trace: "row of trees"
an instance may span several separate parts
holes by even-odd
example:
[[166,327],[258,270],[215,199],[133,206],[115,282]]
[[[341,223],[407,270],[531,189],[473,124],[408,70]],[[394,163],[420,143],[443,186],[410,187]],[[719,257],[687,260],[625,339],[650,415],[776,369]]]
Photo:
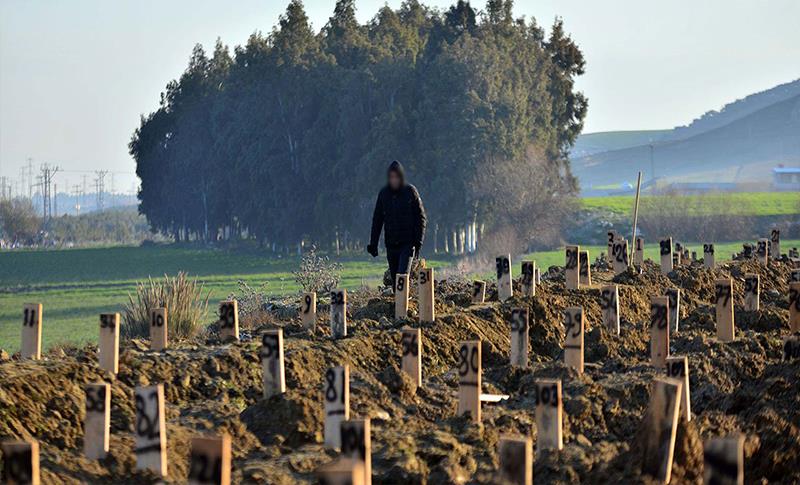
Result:
[[[143,118],[129,145],[141,182],[140,209],[154,229],[173,236],[177,240],[249,237],[278,249],[308,242],[329,246],[359,246],[368,235],[370,213],[390,160],[401,160],[424,199],[431,220],[427,246],[463,247],[467,236],[510,228],[519,244],[529,244],[533,236],[529,228],[559,220],[559,209],[577,189],[569,168],[567,151],[581,130],[588,102],[574,87],[574,78],[583,73],[584,59],[557,19],[548,37],[535,21],[512,18],[512,0],[490,0],[480,13],[465,0],[442,12],[425,7],[416,0],[406,0],[397,11],[385,6],[364,26],[355,17],[354,0],[339,0],[327,24],[316,34],[312,29],[300,0],[292,0],[270,34],[255,33],[232,53],[219,40],[210,56],[196,45],[184,74],[168,84],[157,110]],[[502,180],[519,180],[518,174],[531,184],[512,187],[521,192],[508,199]]]

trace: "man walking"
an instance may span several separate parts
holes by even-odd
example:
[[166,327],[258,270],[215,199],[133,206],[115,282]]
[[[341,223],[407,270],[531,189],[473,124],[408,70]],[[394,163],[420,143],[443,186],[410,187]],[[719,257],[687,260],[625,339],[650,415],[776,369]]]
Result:
[[379,192],[373,216],[370,242],[366,250],[375,258],[378,254],[378,244],[382,228],[384,232],[384,240],[393,288],[396,283],[396,275],[409,273],[413,258],[419,255],[424,239],[426,224],[426,216],[422,201],[416,188],[412,185],[406,183],[403,167],[398,161],[393,161],[389,166],[386,186]]

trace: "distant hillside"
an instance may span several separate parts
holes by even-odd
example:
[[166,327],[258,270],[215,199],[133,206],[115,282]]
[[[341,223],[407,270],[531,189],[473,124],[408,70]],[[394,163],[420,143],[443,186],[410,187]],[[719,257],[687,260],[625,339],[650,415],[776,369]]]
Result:
[[577,141],[571,152],[572,158],[577,158],[602,152],[621,149],[629,147],[651,143],[663,140],[667,135],[671,133],[671,130],[644,130],[640,131],[622,131],[591,133],[579,136]]

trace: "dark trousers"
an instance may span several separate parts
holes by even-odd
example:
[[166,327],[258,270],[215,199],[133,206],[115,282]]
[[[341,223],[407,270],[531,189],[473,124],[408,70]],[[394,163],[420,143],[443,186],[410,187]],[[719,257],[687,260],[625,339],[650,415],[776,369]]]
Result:
[[391,274],[393,291],[395,288],[397,274],[408,274],[411,268],[414,255],[414,248],[410,245],[404,245],[396,247],[386,247],[389,269]]

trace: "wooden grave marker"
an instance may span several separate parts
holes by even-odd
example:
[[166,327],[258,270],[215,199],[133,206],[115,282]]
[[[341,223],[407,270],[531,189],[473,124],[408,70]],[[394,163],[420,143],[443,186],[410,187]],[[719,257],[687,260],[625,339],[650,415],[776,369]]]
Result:
[[703,245],[703,251],[704,267],[707,269],[713,269],[715,266],[715,247],[713,243],[707,243]]
[[684,356],[671,356],[666,359],[665,367],[667,377],[673,378],[679,380],[683,383],[682,392],[682,396],[680,408],[685,421],[687,422],[691,421],[691,410],[688,357]]
[[162,307],[151,310],[150,320],[150,330],[151,350],[160,351],[168,347],[168,313],[167,308]]
[[644,258],[644,248],[645,242],[643,237],[637,236],[635,240],[634,246],[633,261],[634,266],[639,267],[643,266]]
[[535,276],[535,284],[537,285],[541,284],[541,274],[540,269],[538,266],[534,268]]
[[618,285],[609,285],[601,287],[601,292],[600,305],[603,317],[603,324],[608,330],[616,335],[620,335],[619,301]]
[[655,367],[662,368],[665,364],[666,359],[669,355],[669,297],[665,296],[659,296],[655,297],[651,297],[650,347],[651,355],[651,364]]
[[119,326],[120,317],[118,313],[100,314],[100,321],[98,347],[98,355],[99,367],[104,370],[117,374],[118,372],[119,350]]
[[565,249],[565,283],[566,289],[578,289],[580,286],[579,272],[580,262],[580,246],[568,245]]
[[697,253],[696,251],[692,251],[691,253],[691,257],[692,263],[693,263],[697,262]]
[[536,295],[536,283],[535,279],[536,265],[535,261],[523,261],[521,264],[521,275],[520,284],[522,296],[531,297]]
[[615,241],[612,249],[613,255],[612,266],[615,274],[620,274],[626,272],[629,266],[628,251],[628,242],[624,238],[619,240]]
[[657,376],[654,380],[648,408],[643,422],[644,430],[642,434],[644,438],[643,450],[642,473],[649,475],[664,483],[669,483],[671,474],[677,426],[678,424],[682,384],[681,380]]
[[757,240],[757,245],[756,256],[759,262],[763,264],[768,264],[769,254],[769,240],[765,238]]
[[219,327],[220,339],[224,341],[230,339],[239,340],[239,326],[238,305],[238,301],[234,299],[220,302],[219,309]]
[[498,300],[502,302],[512,297],[513,295],[513,284],[511,266],[511,259],[510,255],[503,255],[496,258],[496,270],[497,282]]
[[435,320],[435,307],[434,272],[433,268],[428,267],[419,269],[418,280],[418,292],[419,320],[423,323],[433,323]]
[[672,238],[670,237],[665,239],[664,239],[659,242],[660,254],[660,258],[661,270],[662,274],[669,274],[673,269],[673,261]]
[[462,342],[459,351],[458,369],[459,381],[458,402],[457,415],[461,416],[465,414],[469,414],[473,422],[479,423],[481,419],[481,410],[480,397],[482,385],[481,340]]
[[733,287],[731,278],[724,278],[715,280],[715,293],[714,300],[716,308],[716,322],[717,338],[723,342],[732,342],[735,338],[734,308],[733,305]]
[[745,259],[750,259],[754,258],[756,251],[756,249],[753,244],[748,243],[744,243],[746,244],[743,244],[743,249],[742,254]]
[[486,282],[481,280],[474,280],[472,288],[472,304],[482,304],[485,302],[486,286]]
[[607,233],[607,256],[608,264],[609,268],[612,268],[613,254],[613,245],[617,238],[617,233],[613,230],[609,230]]
[[365,472],[363,463],[351,458],[341,457],[333,461],[318,468],[316,472],[319,481],[319,485],[365,485],[363,480]]
[[39,442],[34,440],[28,441],[8,440],[0,442],[0,450],[2,451],[3,465],[2,483],[10,485],[40,485]]
[[188,479],[189,485],[231,485],[231,438],[227,433],[219,436],[199,436],[191,438]]
[[679,242],[675,241],[674,244],[673,253],[677,253],[678,254],[678,258],[679,264],[682,259],[683,255],[683,245]]
[[800,359],[800,335],[797,334],[784,337],[783,342],[783,349],[782,362],[789,362]]
[[703,480],[705,485],[744,485],[744,435],[740,435],[711,438],[704,443],[704,461]]
[[347,336],[347,289],[335,289],[330,292],[331,303],[330,306],[330,318],[331,334],[334,339],[342,338]]
[[501,483],[517,485],[532,485],[533,469],[532,443],[529,437],[505,435],[500,437],[498,444],[499,467],[498,472]]
[[283,329],[279,328],[265,331],[262,337],[262,345],[260,355],[262,366],[263,390],[263,395],[265,399],[284,393],[286,389],[285,382],[284,353]]
[[43,305],[40,303],[31,303],[23,305],[23,321],[21,333],[21,340],[20,355],[21,359],[28,359],[39,360],[41,356],[42,313]]
[[677,252],[673,252],[673,268],[678,268],[681,264],[681,253]]
[[745,275],[744,284],[744,311],[757,312],[760,308],[760,276],[756,273],[749,273]]
[[304,293],[302,296],[300,311],[302,324],[305,329],[315,332],[316,328],[317,314],[317,293],[312,291]]
[[409,274],[396,274],[395,293],[395,319],[404,319],[408,317],[409,301]]
[[584,363],[584,316],[582,307],[571,307],[565,309],[565,334],[564,353],[565,365],[576,369],[579,373],[583,373]]
[[680,312],[681,294],[681,290],[676,288],[667,288],[665,294],[669,299],[669,323],[672,331],[677,333],[679,329]]
[[551,379],[534,379],[535,394],[534,398],[537,433],[536,451],[539,453],[544,450],[563,450],[563,409],[561,380]]
[[333,367],[328,369],[325,376],[324,393],[324,409],[325,413],[324,430],[324,445],[336,448],[341,448],[341,422],[349,419],[349,402],[350,398],[349,385],[349,376],[350,378],[349,365],[345,365]]
[[401,365],[402,371],[408,375],[418,388],[422,383],[422,363],[421,358],[422,352],[421,329],[416,328],[404,327],[402,330],[401,342],[402,348],[402,356]]
[[800,282],[794,282],[789,284],[789,321],[790,331],[793,333],[800,332]]
[[591,270],[588,250],[581,250],[580,253],[580,263],[579,278],[579,282],[581,286],[591,286],[592,282],[591,275]]
[[84,437],[83,447],[85,456],[91,460],[97,460],[105,458],[109,450],[110,434],[111,388],[109,383],[98,383],[85,385],[85,404]]
[[363,483],[366,485],[371,485],[371,430],[369,417],[362,419],[351,419],[341,422],[341,456],[353,459],[359,461],[363,464]]
[[529,313],[527,308],[513,308],[511,312],[510,360],[510,365],[517,367],[528,367],[529,322]]
[[800,269],[793,269],[790,274],[789,283],[796,282],[800,282]]
[[160,476],[167,476],[166,432],[165,421],[165,408],[163,383],[152,386],[136,386],[135,391],[135,441],[136,469],[148,469]]

